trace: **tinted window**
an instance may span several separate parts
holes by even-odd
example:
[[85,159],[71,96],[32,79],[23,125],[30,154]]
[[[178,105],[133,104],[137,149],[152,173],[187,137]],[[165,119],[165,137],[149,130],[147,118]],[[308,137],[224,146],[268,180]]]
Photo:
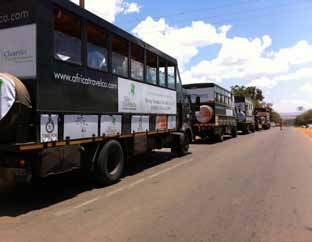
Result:
[[131,76],[133,79],[143,81],[144,71],[144,49],[134,44],[132,44],[131,47]]
[[54,55],[56,59],[77,64],[82,64],[81,45],[81,29],[80,22],[79,18],[72,14],[62,10],[57,10],[55,13],[55,20],[54,43]]
[[146,74],[146,80],[148,83],[157,84],[157,56],[154,54],[148,51],[147,53],[147,57]]
[[176,78],[175,75],[175,67],[174,65],[170,65],[169,63],[168,68],[168,87],[172,89],[175,89]]
[[166,63],[163,59],[160,59],[159,64],[159,85],[163,87],[166,87],[167,85],[166,68],[167,64]]
[[87,48],[88,54],[88,67],[96,69],[106,71],[108,70],[108,61],[107,40],[107,33],[103,30],[93,25],[88,25],[87,29],[88,37],[88,44]]
[[122,38],[117,36],[113,36],[112,41],[112,72],[119,75],[123,76],[128,77],[128,54],[129,46],[128,41]]

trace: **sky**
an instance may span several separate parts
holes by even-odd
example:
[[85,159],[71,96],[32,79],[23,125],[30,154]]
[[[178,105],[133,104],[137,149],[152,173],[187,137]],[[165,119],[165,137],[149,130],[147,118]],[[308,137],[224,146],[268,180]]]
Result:
[[[312,0],[196,0],[192,1],[176,0],[85,0],[87,9],[108,21],[127,31],[177,59],[183,83],[215,82],[227,88],[235,85],[256,86],[263,90],[265,97],[265,101],[273,103],[275,109],[280,112],[295,112],[298,106],[302,106],[306,109],[312,108]],[[77,4],[79,0],[71,0]]]

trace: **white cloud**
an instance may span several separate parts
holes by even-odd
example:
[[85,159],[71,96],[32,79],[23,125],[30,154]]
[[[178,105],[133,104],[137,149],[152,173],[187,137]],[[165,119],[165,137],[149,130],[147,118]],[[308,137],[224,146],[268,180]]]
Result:
[[226,38],[226,33],[230,30],[231,26],[223,26],[218,29],[211,25],[202,21],[195,21],[189,26],[180,28],[169,26],[163,18],[162,18],[157,21],[150,17],[147,17],[146,19],[137,25],[133,31],[137,36],[152,45],[175,57],[179,60],[181,66],[183,66],[199,53],[199,48],[214,44],[222,44]]
[[263,78],[256,79],[249,83],[249,86],[256,86],[266,88],[273,88],[275,87],[282,82],[289,81],[297,82],[299,81],[301,82],[307,80],[312,80],[312,67],[308,68],[302,68],[297,70],[297,71],[285,73],[281,75],[270,77],[272,78],[265,77],[261,77]]
[[[226,34],[230,31],[231,26],[225,25],[218,28],[202,21],[193,22],[190,26],[179,28],[168,25],[164,19],[155,20],[150,17],[146,17],[133,31],[138,37],[155,46],[178,59],[181,68],[182,65],[182,79],[184,83],[209,82],[221,82],[225,80],[240,81],[245,81],[246,85],[255,85],[262,88],[269,89],[274,88],[282,82],[310,80],[312,75],[312,68],[310,67],[312,63],[312,45],[306,41],[300,41],[293,46],[275,51],[268,50],[272,43],[271,37],[267,35],[252,39],[237,37],[229,38]],[[201,52],[199,48],[217,44],[222,46],[216,58],[211,60],[204,59],[196,65],[185,71],[183,67]]]
[[141,8],[142,7],[137,4],[138,3],[130,2],[132,3],[125,2],[124,7],[124,14],[135,13],[139,13]]
[[[114,22],[117,14],[122,13],[126,14],[133,13],[139,13],[141,8],[137,3],[133,2],[128,2],[124,0],[100,0],[102,1],[96,0],[87,0],[86,2],[85,0],[86,9],[99,16],[110,22]],[[70,0],[73,2],[77,4],[79,4],[79,0]]]
[[298,65],[305,64],[309,63],[312,64],[312,46],[306,41],[300,41],[294,46],[289,48],[285,48],[278,51],[274,56],[275,60],[285,61],[289,63],[291,65]]
[[305,84],[300,87],[299,86],[299,91],[310,93],[312,93],[312,79],[310,82],[306,82]]
[[299,106],[303,106],[306,109],[311,109],[312,107],[312,102],[304,99],[281,99],[281,100],[275,103],[274,106],[279,112],[283,112],[296,111]]

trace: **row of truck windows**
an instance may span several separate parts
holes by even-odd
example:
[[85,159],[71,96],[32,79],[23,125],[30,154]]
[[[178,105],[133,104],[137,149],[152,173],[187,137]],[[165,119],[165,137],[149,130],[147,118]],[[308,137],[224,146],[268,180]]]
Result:
[[[84,47],[81,36],[81,23],[79,17],[63,10],[55,10],[54,35],[54,57],[58,60],[75,64],[82,65],[82,49],[87,47],[87,58],[86,63],[88,67],[99,71],[108,72],[127,78],[131,78],[138,81],[145,81],[148,83],[172,89],[175,89],[177,72],[175,65],[151,52],[133,43],[131,43],[126,39],[115,34],[109,35],[108,31],[90,23],[86,25],[87,37],[87,45]],[[129,49],[131,50],[130,59],[129,58]],[[111,56],[108,55],[111,50]]]

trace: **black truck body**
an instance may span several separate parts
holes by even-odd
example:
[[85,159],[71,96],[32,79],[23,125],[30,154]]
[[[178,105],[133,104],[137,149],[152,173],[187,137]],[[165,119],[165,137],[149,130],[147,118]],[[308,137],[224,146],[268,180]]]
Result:
[[182,86],[188,91],[191,98],[193,115],[193,132],[196,139],[202,139],[211,138],[217,141],[223,141],[224,135],[231,135],[236,138],[237,132],[237,124],[235,114],[234,97],[231,92],[214,83],[201,83],[199,84],[190,84]]
[[267,130],[271,128],[271,119],[270,110],[267,108],[255,108],[254,112],[255,116],[255,118],[256,130],[258,131],[264,129],[262,130]]
[[[68,171],[78,168],[83,168],[95,175],[101,183],[112,183],[120,178],[127,157],[167,146],[180,155],[186,154],[192,135],[190,123],[190,105],[183,91],[176,59],[164,53],[108,22],[67,0],[0,0],[0,52],[1,56],[0,73],[7,86],[14,85],[16,93],[14,105],[0,121],[0,167],[16,169],[34,177],[43,177]],[[25,94],[25,99],[18,101]]]
[[242,96],[235,96],[235,104],[237,119],[237,129],[245,134],[247,134],[250,132],[255,132],[256,127],[255,126],[254,106],[252,100],[246,97]]

